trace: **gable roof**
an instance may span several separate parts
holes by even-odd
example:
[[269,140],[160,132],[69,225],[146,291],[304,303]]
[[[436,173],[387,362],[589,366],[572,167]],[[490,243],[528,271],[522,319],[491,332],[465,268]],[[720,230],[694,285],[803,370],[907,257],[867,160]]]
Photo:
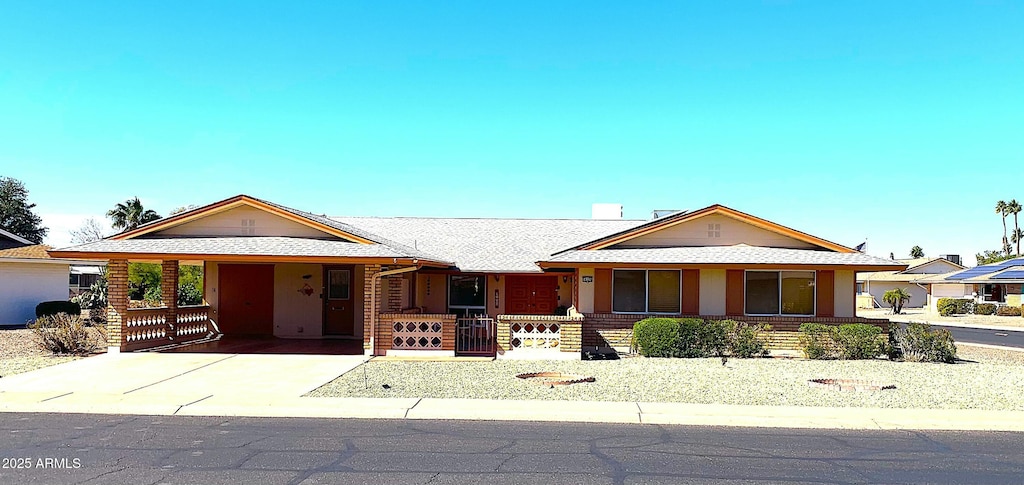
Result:
[[855,250],[767,220],[718,204],[714,204],[699,210],[688,212],[681,212],[661,218],[656,219],[649,222],[566,249],[560,252],[576,250],[595,250],[602,249],[648,234],[689,221],[695,220],[708,215],[717,214],[732,218],[742,222],[829,250],[842,253],[851,253]]
[[51,246],[40,244],[35,244],[0,250],[0,258],[25,259],[51,259],[51,256],[47,252],[51,247]]
[[553,252],[642,224],[642,220],[563,219],[481,218],[372,217],[332,217],[336,221],[361,228],[453,262],[458,269],[465,272],[542,272],[535,262],[548,258]]
[[751,246],[740,244],[731,246],[660,247],[642,248],[613,248],[597,250],[576,250],[564,251],[539,264],[543,267],[568,267],[581,265],[628,267],[635,265],[645,267],[662,264],[680,265],[759,266],[811,266],[815,268],[830,267],[854,267],[872,269],[902,269],[904,265],[896,261],[874,257],[860,252],[846,253],[816,250]]
[[33,245],[32,241],[31,241],[1,228],[0,229],[0,236],[14,241],[21,244],[28,245]]
[[[395,258],[416,260],[434,265],[449,266],[451,262],[344,223],[242,194],[149,223],[102,240],[57,250],[57,254],[78,257],[93,255],[112,255],[118,253],[187,256],[191,257],[216,256],[234,257],[244,255],[323,258]],[[325,240],[289,237],[200,237],[178,236],[163,238],[144,238],[140,237],[241,206],[253,207],[321,231],[326,237],[333,236],[341,240]]]
[[856,281],[881,281],[904,282],[923,282],[924,278],[936,275],[948,275],[954,272],[944,268],[941,272],[921,273],[909,273],[910,270],[917,269],[940,261],[946,263],[958,269],[954,271],[966,269],[963,266],[940,257],[929,258],[900,259],[895,260],[895,262],[907,264],[906,270],[896,271],[858,272],[856,276]]

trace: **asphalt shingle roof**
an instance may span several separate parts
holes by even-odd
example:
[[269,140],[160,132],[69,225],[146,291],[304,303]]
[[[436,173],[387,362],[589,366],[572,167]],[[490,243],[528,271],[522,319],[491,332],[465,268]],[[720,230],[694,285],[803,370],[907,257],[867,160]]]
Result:
[[207,237],[142,238],[120,240],[102,240],[63,249],[67,251],[104,253],[109,252],[152,254],[252,255],[267,256],[356,257],[406,258],[411,257],[383,244],[363,244],[339,240],[315,239],[274,236],[241,236],[233,237],[211,236]]
[[46,251],[52,248],[46,245],[39,244],[35,245],[29,245],[0,250],[0,258],[25,259],[51,259],[50,255]]
[[736,245],[730,246],[638,248],[566,251],[546,260],[552,262],[583,263],[642,263],[699,264],[782,264],[805,265],[849,265],[902,267],[902,263],[861,253],[843,253],[819,250],[807,250]]
[[366,231],[434,255],[447,261],[453,261],[460,270],[466,272],[542,272],[536,263],[549,257],[555,252],[578,245],[645,223],[641,220],[555,219],[418,218],[412,217],[331,217],[337,222]]

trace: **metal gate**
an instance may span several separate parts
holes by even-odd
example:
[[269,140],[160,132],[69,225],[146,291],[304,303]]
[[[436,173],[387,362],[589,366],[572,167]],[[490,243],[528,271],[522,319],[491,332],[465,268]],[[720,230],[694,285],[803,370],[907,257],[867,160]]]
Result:
[[457,318],[456,331],[456,355],[489,356],[496,356],[496,339],[497,333],[495,319],[486,317]]

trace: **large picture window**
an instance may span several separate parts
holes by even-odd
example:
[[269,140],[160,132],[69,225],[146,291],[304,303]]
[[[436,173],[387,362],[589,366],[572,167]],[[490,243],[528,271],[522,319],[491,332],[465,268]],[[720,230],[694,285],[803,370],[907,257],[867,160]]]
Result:
[[452,275],[449,279],[449,313],[459,316],[472,316],[486,313],[486,276],[474,276]]
[[613,296],[612,310],[618,313],[654,313],[677,314],[681,312],[681,272],[677,270],[614,270],[612,290]]
[[747,271],[745,285],[745,313],[751,315],[813,315],[815,311],[815,271]]

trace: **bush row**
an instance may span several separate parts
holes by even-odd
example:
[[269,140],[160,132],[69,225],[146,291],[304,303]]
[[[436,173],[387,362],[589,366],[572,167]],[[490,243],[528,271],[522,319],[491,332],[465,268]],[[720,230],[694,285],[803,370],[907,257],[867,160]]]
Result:
[[884,354],[893,360],[903,360],[915,362],[938,362],[951,363],[956,361],[956,349],[954,341],[948,330],[934,329],[927,325],[911,323],[904,327],[893,323],[887,337],[878,326],[866,324],[846,324],[837,326],[815,323],[806,323],[799,327],[799,339],[801,350],[808,359],[872,359]]
[[768,355],[764,334],[770,327],[763,324],[750,324],[729,320],[705,320],[697,318],[664,318],[654,317],[641,320],[634,324],[633,341],[633,348],[642,355],[649,357],[670,357],[693,358],[718,356],[723,357],[729,356],[742,358],[761,357]]
[[1001,316],[1022,316],[1021,306],[1006,306],[1001,306],[996,309],[996,315]]

